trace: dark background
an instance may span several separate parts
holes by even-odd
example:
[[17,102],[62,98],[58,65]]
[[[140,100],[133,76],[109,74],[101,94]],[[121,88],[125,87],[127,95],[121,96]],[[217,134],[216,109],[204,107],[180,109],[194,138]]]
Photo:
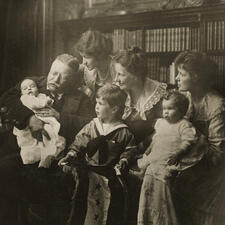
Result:
[[0,0],[0,94],[15,84],[25,76],[32,75],[43,75],[47,73],[49,65],[52,59],[51,54],[52,56],[53,28],[53,19],[52,0]]

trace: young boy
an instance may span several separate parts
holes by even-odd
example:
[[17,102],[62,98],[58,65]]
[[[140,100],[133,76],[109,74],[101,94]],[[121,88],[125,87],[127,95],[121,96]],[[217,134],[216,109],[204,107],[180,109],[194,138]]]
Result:
[[120,158],[124,156],[130,150],[137,147],[133,135],[122,121],[122,117],[124,110],[127,95],[118,87],[114,85],[106,84],[106,85],[98,89],[96,97],[96,106],[95,108],[97,116],[77,134],[73,143],[70,147],[66,157],[62,159],[58,164],[61,165],[78,157],[82,154],[85,154],[86,159],[86,163],[91,170],[88,171],[89,183],[87,211],[84,225],[94,225],[117,224],[121,222],[123,213],[121,206],[123,205],[122,192],[121,187],[116,179],[110,173]]
[[[20,130],[14,127],[13,132],[17,137],[17,142],[21,149],[20,153],[24,164],[31,164],[35,163],[39,161],[39,167],[43,167],[48,168],[50,165],[53,158],[57,156],[65,147],[65,139],[58,135],[59,130],[60,126],[59,122],[53,117],[37,117],[45,123],[42,138],[42,140],[38,140],[33,137],[28,126],[25,130]],[[37,85],[34,80],[30,79],[24,79],[21,83],[20,87],[21,91],[21,96],[20,100],[24,105],[36,113],[39,110],[47,107],[51,107],[54,101],[49,97],[44,94],[39,93]]]

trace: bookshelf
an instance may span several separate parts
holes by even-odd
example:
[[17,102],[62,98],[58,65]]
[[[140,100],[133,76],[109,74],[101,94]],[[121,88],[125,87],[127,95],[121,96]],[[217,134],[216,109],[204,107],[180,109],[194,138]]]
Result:
[[182,51],[188,49],[205,51],[219,64],[219,75],[215,77],[216,87],[221,90],[225,90],[225,2],[218,4],[213,4],[196,7],[192,7],[179,9],[164,10],[122,15],[88,18],[76,20],[64,21],[57,23],[61,31],[64,51],[70,52],[74,44],[79,38],[82,32],[90,28],[99,30],[112,39],[114,44],[114,51],[134,45],[141,47],[147,52],[148,60],[149,76],[154,79],[169,83],[174,83],[174,70],[172,63],[177,54]]

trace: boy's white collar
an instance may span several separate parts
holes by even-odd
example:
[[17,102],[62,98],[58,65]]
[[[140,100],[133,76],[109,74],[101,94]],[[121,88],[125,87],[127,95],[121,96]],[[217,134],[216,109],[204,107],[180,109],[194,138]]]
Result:
[[121,123],[117,124],[114,126],[113,126],[106,130],[103,129],[103,125],[101,121],[100,122],[99,118],[95,118],[93,119],[100,134],[101,135],[106,135],[120,128],[124,128],[129,127],[121,121]]

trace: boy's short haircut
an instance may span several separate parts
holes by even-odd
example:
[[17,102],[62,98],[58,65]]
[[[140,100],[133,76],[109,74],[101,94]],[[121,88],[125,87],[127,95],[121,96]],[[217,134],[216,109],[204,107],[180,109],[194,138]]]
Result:
[[187,97],[185,95],[178,91],[172,90],[173,91],[169,91],[167,95],[163,98],[166,100],[172,100],[175,104],[182,115],[182,116],[186,116],[185,115],[187,112],[189,105],[189,101]]
[[127,98],[127,94],[117,86],[112,84],[107,84],[100,88],[99,88],[96,94],[96,98],[103,98],[110,106],[111,107],[118,106],[118,110],[119,109],[116,116],[117,116],[117,119],[121,119],[123,115],[125,106],[125,103]]

